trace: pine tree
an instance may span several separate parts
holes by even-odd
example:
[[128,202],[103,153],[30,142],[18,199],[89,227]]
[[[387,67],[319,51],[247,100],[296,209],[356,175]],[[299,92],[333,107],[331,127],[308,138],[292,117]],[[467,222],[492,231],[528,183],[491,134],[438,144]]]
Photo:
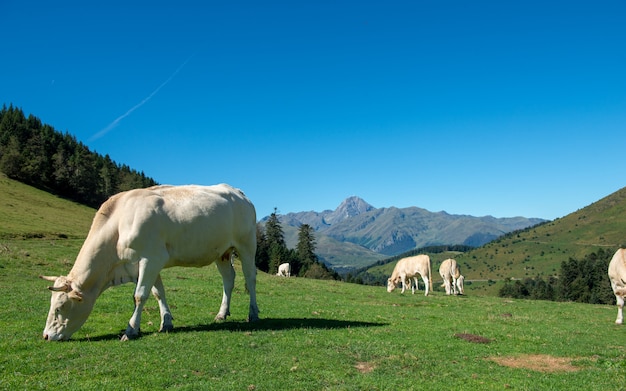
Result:
[[256,230],[257,246],[256,250],[255,261],[256,267],[260,270],[264,272],[269,272],[269,250],[267,238],[261,224],[257,224]]
[[313,228],[307,224],[302,224],[299,229],[298,236],[298,241],[296,249],[297,256],[296,258],[297,262],[292,266],[292,273],[295,275],[303,275],[314,264],[319,261],[315,253],[315,240]]
[[278,218],[277,209],[275,208],[273,213],[269,217],[265,227],[265,232],[268,248],[269,259],[268,272],[272,274],[276,273],[280,264],[283,263],[288,262],[288,251],[284,237],[284,233]]

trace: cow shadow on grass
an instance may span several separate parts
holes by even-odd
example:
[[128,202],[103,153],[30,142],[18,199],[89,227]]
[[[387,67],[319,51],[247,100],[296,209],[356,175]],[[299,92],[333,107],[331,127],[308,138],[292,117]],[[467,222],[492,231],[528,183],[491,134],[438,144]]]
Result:
[[[264,318],[254,322],[230,321],[223,321],[191,326],[175,326],[173,330],[168,332],[174,334],[181,333],[200,332],[223,331],[240,332],[263,331],[275,331],[299,329],[340,329],[370,327],[379,327],[388,325],[388,323],[382,323],[342,320],[319,318]],[[71,340],[84,341],[119,340],[125,330],[121,330],[119,334],[109,334],[90,337],[76,338]],[[152,334],[142,332],[140,337]]]

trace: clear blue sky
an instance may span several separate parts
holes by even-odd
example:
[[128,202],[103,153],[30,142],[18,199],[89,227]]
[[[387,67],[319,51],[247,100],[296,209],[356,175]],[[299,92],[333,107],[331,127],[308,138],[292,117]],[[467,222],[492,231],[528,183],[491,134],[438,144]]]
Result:
[[63,132],[69,132],[97,152],[140,171],[164,184],[213,184],[223,182],[242,188],[256,204],[259,218],[270,214],[276,206],[280,213],[334,209],[346,198],[355,194],[376,207],[411,206],[457,214],[560,218],[626,186],[626,4],[623,0],[589,1],[418,1],[172,1],[120,2],[4,0],[0,6],[0,32],[3,38],[0,65],[0,104],[13,104]]

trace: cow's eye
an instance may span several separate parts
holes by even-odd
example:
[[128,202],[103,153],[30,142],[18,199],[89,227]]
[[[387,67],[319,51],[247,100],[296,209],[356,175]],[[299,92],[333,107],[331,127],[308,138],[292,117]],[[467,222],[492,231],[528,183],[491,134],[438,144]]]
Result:
[[64,302],[58,306],[57,306],[55,310],[55,314],[59,314],[63,308],[65,308],[68,304],[68,302],[66,301]]

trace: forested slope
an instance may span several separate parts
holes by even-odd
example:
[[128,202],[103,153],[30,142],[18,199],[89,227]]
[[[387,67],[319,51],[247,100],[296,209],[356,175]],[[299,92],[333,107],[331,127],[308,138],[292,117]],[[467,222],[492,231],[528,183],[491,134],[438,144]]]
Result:
[[107,155],[103,156],[89,150],[87,146],[68,133],[61,133],[49,125],[42,123],[39,118],[32,115],[26,116],[21,109],[4,105],[0,111],[0,171],[10,178],[76,201],[92,207],[97,207],[110,196],[121,191],[150,186],[157,184],[155,180],[127,166],[116,163]]

